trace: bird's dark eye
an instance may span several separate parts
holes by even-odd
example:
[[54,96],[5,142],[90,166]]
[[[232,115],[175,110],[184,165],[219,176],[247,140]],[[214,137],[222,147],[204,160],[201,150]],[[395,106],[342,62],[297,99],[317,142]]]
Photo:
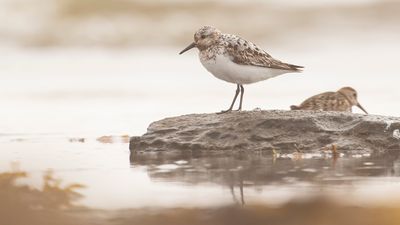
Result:
[[357,94],[355,93],[352,95],[356,98],[357,98]]
[[202,34],[201,37],[201,39],[203,39],[207,36],[203,34]]

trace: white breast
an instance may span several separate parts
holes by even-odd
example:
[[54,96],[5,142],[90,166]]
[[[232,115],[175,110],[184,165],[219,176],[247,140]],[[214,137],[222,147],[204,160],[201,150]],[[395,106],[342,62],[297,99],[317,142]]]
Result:
[[262,67],[246,65],[241,65],[237,64],[230,60],[227,56],[223,55],[218,55],[213,59],[206,60],[202,57],[200,57],[200,61],[205,68],[216,77],[220,79],[231,83],[240,84],[249,84],[264,80],[286,73],[291,71],[284,70],[274,69]]

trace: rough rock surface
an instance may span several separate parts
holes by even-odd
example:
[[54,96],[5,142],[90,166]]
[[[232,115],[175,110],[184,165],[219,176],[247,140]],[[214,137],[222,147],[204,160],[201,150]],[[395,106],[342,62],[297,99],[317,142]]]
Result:
[[293,152],[295,150],[306,151],[321,150],[335,144],[338,150],[348,150],[366,152],[400,149],[400,118],[370,115],[335,112],[295,111],[244,111],[221,114],[192,114],[169,118],[154,122],[149,127],[147,133],[139,137],[132,137],[130,143],[130,151],[195,150],[235,150],[254,151],[266,150],[289,151]]

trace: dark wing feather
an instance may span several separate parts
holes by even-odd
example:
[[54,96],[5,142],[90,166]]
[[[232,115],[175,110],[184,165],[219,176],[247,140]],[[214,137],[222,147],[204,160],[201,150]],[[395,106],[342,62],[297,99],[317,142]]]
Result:
[[280,61],[275,59],[270,55],[266,52],[254,44],[243,39],[237,36],[230,35],[227,39],[226,51],[232,61],[238,64],[243,65],[249,65],[269,68],[285,70],[289,70],[295,72],[300,72],[303,67],[295,65],[284,63]]

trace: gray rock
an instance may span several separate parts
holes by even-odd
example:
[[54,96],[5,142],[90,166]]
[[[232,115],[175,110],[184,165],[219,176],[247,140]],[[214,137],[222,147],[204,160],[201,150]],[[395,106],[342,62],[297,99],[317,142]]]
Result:
[[337,112],[291,111],[245,111],[222,114],[192,114],[169,118],[154,122],[149,127],[147,133],[139,137],[132,137],[130,143],[130,151],[199,150],[237,150],[250,151],[275,150],[283,152],[304,151],[316,151],[336,145],[338,150],[365,152],[382,151],[400,149],[400,118]]

